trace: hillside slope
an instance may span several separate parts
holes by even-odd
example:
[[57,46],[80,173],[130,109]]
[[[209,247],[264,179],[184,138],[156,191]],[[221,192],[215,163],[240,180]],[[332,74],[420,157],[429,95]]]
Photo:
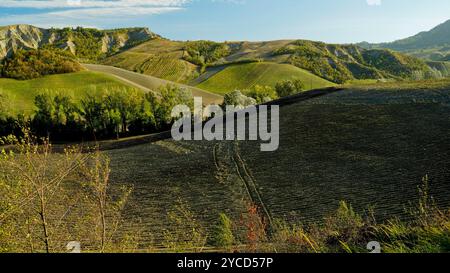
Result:
[[425,31],[417,34],[417,35],[389,43],[375,44],[362,43],[361,46],[372,48],[387,48],[398,51],[407,53],[419,57],[436,61],[443,61],[448,60],[450,53],[450,20],[449,20],[428,31]]
[[355,45],[343,45],[329,44],[304,40],[297,40],[273,52],[274,56],[287,57],[287,62],[304,69],[308,70],[317,75],[324,78],[337,83],[343,83],[350,80],[357,79],[363,79],[400,78],[406,79],[413,78],[414,74],[418,72],[424,74],[431,69],[423,62],[419,59],[388,50],[380,49],[367,50]]
[[101,64],[110,65],[151,76],[176,82],[182,83],[186,83],[198,76],[198,67],[192,63],[188,62],[183,59],[184,53],[184,43],[162,39],[155,39],[113,56],[102,61]]
[[274,86],[281,81],[298,79],[305,83],[306,89],[316,89],[326,87],[333,86],[334,84],[319,77],[314,75],[309,72],[291,65],[286,64],[264,63],[255,63],[231,65],[199,84],[197,87],[216,93],[225,94],[234,90],[243,90],[248,89],[256,85],[276,87]]
[[214,226],[219,213],[224,212],[237,223],[246,209],[246,202],[256,202],[254,194],[259,195],[271,218],[303,223],[318,221],[338,207],[339,201],[346,200],[360,213],[371,204],[378,219],[405,215],[404,208],[418,199],[417,187],[425,174],[431,178],[430,193],[438,204],[444,207],[450,206],[450,126],[448,120],[450,113],[450,82],[430,83],[430,82],[357,87],[305,101],[296,101],[295,97],[285,102],[280,111],[280,148],[274,152],[260,152],[260,143],[251,141],[231,142],[209,142],[205,141],[175,142],[169,140],[110,151],[112,170],[111,178],[115,186],[132,185],[134,190],[125,214],[131,229],[138,226],[148,240],[158,244],[163,238],[162,230],[171,229],[167,213],[175,206],[174,201],[181,200],[189,206],[196,217],[208,230]]
[[95,60],[103,56],[112,54],[124,49],[132,47],[143,42],[158,36],[146,28],[138,28],[107,30],[100,30],[84,28],[46,29],[40,28],[29,25],[12,25],[10,26],[0,27],[0,60],[10,55],[18,49],[37,49],[46,46],[54,46],[61,49],[68,50],[81,59],[90,60]]
[[388,50],[380,49],[367,49],[354,45],[339,45],[303,40],[285,40],[261,42],[235,42],[217,43],[205,41],[189,42],[172,41],[164,39],[155,39],[116,55],[105,59],[102,63],[161,78],[184,83],[192,82],[197,84],[206,80],[221,69],[231,65],[263,61],[278,64],[290,64],[306,70],[322,78],[335,83],[342,83],[356,79],[402,79],[417,78],[417,75],[426,75],[431,70],[425,63],[415,58]]
[[146,91],[157,91],[160,87],[168,85],[176,85],[182,88],[185,88],[191,91],[194,96],[203,98],[203,103],[208,105],[209,104],[221,104],[223,101],[223,97],[219,95],[208,92],[198,88],[177,83],[172,82],[154,77],[137,73],[122,69],[110,66],[103,65],[83,64],[88,70],[98,72],[105,73],[113,76],[121,80],[133,85]]
[[110,90],[118,90],[135,88],[133,86],[114,77],[99,73],[84,71],[82,72],[47,76],[40,78],[26,81],[12,79],[0,78],[0,95],[7,99],[7,112],[14,114],[24,113],[31,114],[34,109],[34,100],[35,96],[42,93],[59,94],[63,94],[72,97],[75,101],[79,101],[87,94],[96,95],[94,94]]

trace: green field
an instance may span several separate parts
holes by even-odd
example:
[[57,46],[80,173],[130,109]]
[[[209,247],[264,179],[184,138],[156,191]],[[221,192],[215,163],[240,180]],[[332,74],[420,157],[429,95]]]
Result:
[[205,104],[221,104],[223,101],[223,97],[219,95],[209,92],[199,88],[178,83],[173,82],[148,75],[137,73],[123,69],[117,68],[112,66],[100,65],[85,64],[84,66],[91,71],[99,72],[111,75],[147,92],[152,91],[158,91],[159,88],[169,85],[175,85],[181,88],[191,91],[194,96],[198,97],[202,97]]
[[7,98],[9,111],[13,114],[23,113],[30,114],[34,108],[34,97],[42,93],[57,94],[61,93],[72,97],[76,100],[80,100],[85,93],[95,94],[107,90],[128,89],[132,89],[132,87],[114,77],[100,73],[83,71],[77,73],[53,75],[31,80],[22,81],[4,78],[0,78],[0,93]]
[[178,199],[187,203],[198,220],[208,229],[212,227],[219,212],[224,212],[237,223],[244,211],[246,202],[254,202],[267,208],[270,217],[298,223],[321,221],[322,217],[334,211],[341,200],[348,201],[360,214],[371,205],[379,220],[405,215],[405,206],[417,202],[418,195],[417,188],[423,176],[428,175],[431,180],[431,193],[438,204],[448,208],[450,204],[450,171],[448,167],[450,155],[450,82],[443,81],[433,84],[429,82],[397,84],[392,83],[350,88],[335,93],[305,101],[292,101],[280,109],[280,149],[274,152],[260,152],[260,142],[208,142],[200,141],[184,142],[164,141],[108,151],[111,158],[112,170],[111,179],[115,185],[133,185],[134,191],[126,212],[127,228],[131,230],[137,227],[145,234],[145,240],[157,245],[162,239],[162,230],[171,228],[166,215]]
[[250,88],[256,85],[270,86],[274,87],[279,81],[299,79],[303,81],[308,90],[332,86],[335,84],[316,76],[305,70],[286,64],[264,63],[254,63],[234,65],[228,67],[196,86],[198,87],[219,94],[225,94],[234,90],[242,90]]

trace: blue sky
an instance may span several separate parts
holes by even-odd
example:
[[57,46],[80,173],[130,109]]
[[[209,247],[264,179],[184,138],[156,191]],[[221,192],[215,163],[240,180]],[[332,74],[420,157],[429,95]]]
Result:
[[357,42],[361,41],[382,42],[395,40],[413,35],[420,31],[428,30],[450,18],[450,1],[445,0],[277,0],[0,0],[0,25],[26,23],[44,27],[82,26],[102,28],[113,28],[135,26],[145,26],[169,39],[184,40],[207,39],[220,41],[241,40],[308,39],[339,43]]

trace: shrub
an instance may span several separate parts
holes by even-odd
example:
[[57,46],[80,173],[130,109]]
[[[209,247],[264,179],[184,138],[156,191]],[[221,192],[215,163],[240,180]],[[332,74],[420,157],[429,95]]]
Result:
[[121,226],[121,215],[130,193],[131,189],[124,188],[111,194],[109,182],[110,167],[108,157],[99,153],[87,153],[76,147],[66,148],[62,154],[53,154],[51,145],[47,139],[39,139],[30,134],[28,130],[23,129],[24,138],[1,138],[0,143],[9,144],[14,147],[13,151],[7,152],[3,149],[0,154],[0,222],[0,251],[17,252],[66,252],[66,243],[75,240],[81,242],[82,246],[88,246],[90,251],[99,252],[114,252],[117,248],[116,242],[121,242],[122,235],[116,233]]
[[232,226],[232,222],[226,214],[222,213],[219,216],[219,218],[218,222],[214,228],[212,232],[211,239],[211,243],[212,245],[217,247],[226,249],[234,245],[235,239],[233,233]]

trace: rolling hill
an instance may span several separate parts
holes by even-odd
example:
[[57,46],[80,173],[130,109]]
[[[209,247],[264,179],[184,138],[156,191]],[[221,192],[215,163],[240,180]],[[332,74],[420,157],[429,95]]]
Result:
[[27,114],[31,114],[34,109],[34,97],[39,94],[44,93],[56,94],[60,93],[68,95],[78,101],[87,93],[92,94],[99,93],[107,90],[128,89],[134,88],[133,86],[112,76],[106,75],[102,73],[83,71],[84,72],[46,76],[41,78],[23,81],[19,80],[0,78],[0,94],[7,99],[8,111],[13,114],[23,113]]
[[[335,83],[341,83],[357,79],[407,79],[427,74],[430,70],[427,64],[415,58],[399,53],[384,49],[367,49],[354,45],[339,45],[303,40],[285,40],[261,42],[233,42],[217,43],[205,41],[191,42],[170,41],[165,39],[154,39],[136,47],[105,59],[101,63],[169,80],[185,83],[199,84],[228,66],[256,62],[268,62],[276,64],[290,64],[310,72],[322,78]],[[280,74],[286,72],[285,68]],[[272,82],[268,78],[266,82]],[[202,64],[206,60],[210,60]]]
[[77,101],[81,100],[85,94],[100,94],[107,90],[134,89],[140,89],[147,92],[152,91],[157,92],[159,87],[169,84],[177,85],[183,88],[187,88],[196,96],[201,96],[206,104],[210,104],[214,103],[219,104],[223,102],[223,96],[213,94],[198,88],[179,84],[140,74],[112,67],[97,65],[84,65],[90,70],[75,73],[52,75],[29,80],[20,80],[5,78],[0,78],[0,96],[7,102],[8,110],[13,115],[21,113],[28,114],[32,114],[34,107],[34,99],[36,95],[43,93],[57,94],[61,93],[72,97]]
[[[110,30],[100,30],[85,28],[43,29],[27,25],[14,25],[0,28],[0,59],[10,55],[18,49],[33,49],[51,46],[70,51],[81,61],[109,65],[174,82],[187,84],[192,83],[197,84],[206,80],[217,72],[219,67],[255,62],[269,62],[275,64],[289,64],[308,71],[322,78],[335,83],[343,83],[357,79],[411,79],[431,77],[436,74],[427,64],[415,58],[389,50],[378,48],[365,49],[356,45],[339,45],[303,40],[287,40],[256,42],[231,42],[219,43],[207,41],[173,41],[165,39],[145,28],[134,28]],[[283,69],[277,74],[282,75],[287,71],[285,66],[276,66]],[[440,35],[446,31],[444,26],[435,31]],[[272,83],[270,77],[261,81]],[[237,82],[234,86],[241,86]],[[220,93],[226,92],[222,89]]]
[[274,87],[277,83],[281,81],[299,79],[303,81],[308,89],[316,89],[326,87],[333,86],[334,84],[319,77],[314,75],[307,71],[288,64],[280,64],[264,62],[262,63],[258,62],[254,63],[230,65],[201,83],[197,87],[216,93],[225,94],[233,90],[243,90],[248,89],[256,85],[269,86]]
[[317,75],[334,82],[339,83],[344,83],[351,80],[358,79],[412,79],[417,72],[425,74],[431,69],[425,63],[418,59],[392,51],[383,49],[377,49],[367,50],[354,45],[345,45],[327,44],[320,42],[301,40],[297,40],[277,50],[273,54],[277,56],[285,56],[288,62],[296,66],[307,70]]
[[98,72],[105,73],[109,75],[113,76],[119,79],[145,91],[153,91],[157,92],[160,87],[168,85],[175,85],[186,89],[191,91],[194,96],[203,98],[203,103],[208,104],[220,104],[224,101],[222,96],[205,91],[199,88],[181,84],[172,82],[154,77],[153,76],[145,75],[114,67],[110,66],[103,65],[83,64],[88,70]]
[[360,214],[371,205],[377,218],[381,220],[396,216],[405,217],[405,208],[418,200],[417,187],[425,174],[431,178],[430,193],[438,204],[445,207],[450,206],[450,172],[448,168],[450,153],[450,128],[448,120],[450,113],[450,81],[428,82],[417,83],[392,83],[355,87],[307,100],[308,92],[280,101],[280,149],[274,152],[260,152],[260,142],[247,141],[235,142],[210,142],[206,141],[176,142],[169,140],[105,151],[111,158],[112,171],[111,178],[115,186],[132,185],[134,190],[125,213],[128,225],[126,229],[141,231],[146,242],[157,244],[163,240],[163,230],[172,230],[166,213],[173,208],[175,200],[183,200],[192,211],[195,217],[206,229],[212,229],[219,213],[224,212],[238,224],[248,201],[264,206],[272,219],[280,219],[296,223],[305,223],[319,221],[338,207],[339,201],[347,200]]

